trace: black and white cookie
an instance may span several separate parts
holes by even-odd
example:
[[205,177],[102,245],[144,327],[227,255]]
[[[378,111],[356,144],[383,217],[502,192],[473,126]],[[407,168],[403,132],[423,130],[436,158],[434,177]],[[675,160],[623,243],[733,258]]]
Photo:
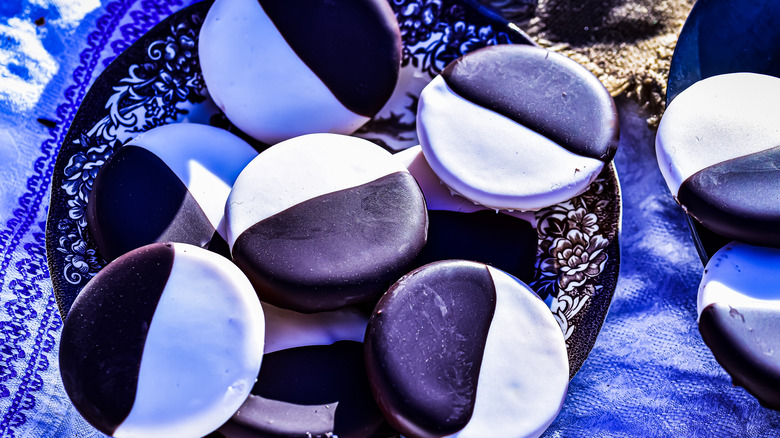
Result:
[[397,282],[379,301],[369,321],[366,337],[366,365],[374,396],[389,422],[403,434],[416,437],[462,436],[489,436],[535,437],[540,435],[555,418],[563,403],[569,380],[569,367],[563,335],[550,310],[528,286],[508,274],[486,265],[467,261],[445,261],[431,264],[410,273]]
[[754,246],[738,242],[732,242],[720,249],[708,262],[700,285],[698,297],[699,329],[703,339],[719,363],[731,376],[734,384],[743,387],[767,407],[780,411],[780,338],[777,331],[780,326],[780,290],[777,283],[780,278],[780,249]]
[[232,123],[245,132],[263,142],[271,144],[303,134],[319,132],[352,133],[381,109],[390,97],[398,79],[402,47],[398,23],[386,0],[344,1],[303,0],[293,3],[283,0],[216,0],[209,10],[199,35],[198,50],[203,76],[211,96]]
[[255,387],[250,395],[234,417],[218,430],[225,438],[264,437],[296,437],[383,438],[389,436],[391,430],[373,399],[366,375],[362,342],[341,341],[328,345],[307,346],[288,349],[265,354]]
[[758,245],[780,247],[780,161],[780,107],[776,104],[780,97],[780,78],[752,73],[733,73],[708,78],[695,83],[677,96],[663,115],[656,138],[656,149],[658,164],[672,194],[686,212],[707,228],[728,238]]
[[156,243],[134,250],[111,262],[88,283],[76,298],[63,326],[59,357],[62,379],[68,395],[79,412],[100,431],[118,437],[146,437],[203,436],[216,429],[231,417],[250,393],[261,365],[264,339],[263,311],[252,286],[240,270],[224,257],[195,246],[176,243]]
[[425,157],[436,174],[451,190],[473,202],[496,209],[535,210],[567,200],[583,192],[613,157],[618,145],[618,119],[615,104],[606,89],[588,70],[565,56],[536,47],[521,45],[497,45],[478,50],[454,61],[422,91],[416,119],[418,134]]
[[262,300],[277,306],[303,312],[330,310],[353,304],[375,300],[396,280],[401,277],[426,243],[427,215],[424,198],[413,176],[385,150],[367,140],[335,134],[309,134],[282,142],[264,151],[246,167],[233,186],[227,204],[228,241],[234,261],[249,277]]
[[103,257],[110,261],[131,250],[153,242],[173,241],[192,244],[227,254],[224,218],[225,204],[233,183],[240,172],[258,154],[249,144],[227,131],[206,125],[183,123],[160,126],[139,135],[117,150],[102,167],[96,176],[87,205],[87,217],[90,233]]
[[417,181],[420,186],[426,201],[429,221],[427,242],[414,264],[416,268],[435,261],[454,259],[470,260],[487,264],[507,272],[523,281],[532,281],[537,251],[538,234],[532,224],[535,220],[533,213],[516,211],[512,212],[503,211],[499,212],[477,205],[458,196],[452,196],[431,169],[422,153],[420,146],[415,146],[397,153],[393,156],[404,164]]

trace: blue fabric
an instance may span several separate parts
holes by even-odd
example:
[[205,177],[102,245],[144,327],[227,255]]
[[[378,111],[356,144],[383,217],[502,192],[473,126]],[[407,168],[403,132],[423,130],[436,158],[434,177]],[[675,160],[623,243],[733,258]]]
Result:
[[[61,323],[56,307],[45,259],[44,230],[52,168],[60,143],[88,86],[112,58],[162,18],[183,6],[190,0],[103,0],[102,5],[96,0],[23,0],[0,2],[0,216],[0,437],[101,436],[77,414],[64,393],[56,361]],[[616,161],[623,193],[622,265],[619,283],[610,312],[591,355],[571,383],[563,411],[544,436],[555,437],[601,436],[608,437],[721,437],[730,436],[763,437],[780,436],[780,414],[763,408],[742,389],[735,388],[702,342],[696,327],[696,290],[702,270],[681,211],[670,197],[655,163],[652,132],[646,126],[640,108],[621,101],[621,144]],[[36,120],[40,118],[55,122],[53,129]],[[33,23],[43,16],[45,23]]]

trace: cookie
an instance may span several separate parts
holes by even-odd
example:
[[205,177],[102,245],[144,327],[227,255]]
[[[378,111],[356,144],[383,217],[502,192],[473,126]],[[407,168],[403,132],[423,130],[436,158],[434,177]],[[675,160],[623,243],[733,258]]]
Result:
[[347,1],[307,0],[293,4],[282,0],[217,0],[210,8],[199,34],[198,51],[204,79],[210,95],[231,122],[244,132],[269,145],[303,134],[322,132],[349,134],[365,123],[384,106],[394,90],[399,75],[402,45],[398,23],[389,5],[385,0]]
[[155,242],[173,241],[192,244],[227,254],[224,223],[225,204],[233,183],[240,172],[258,154],[249,144],[227,131],[206,125],[182,123],[157,127],[139,135],[117,150],[100,169],[95,179],[87,203],[87,221],[90,234],[104,259],[112,260],[133,249]]
[[242,171],[231,191],[227,204],[228,241],[234,261],[249,277],[262,300],[279,307],[302,312],[333,310],[347,305],[376,300],[396,280],[402,276],[425,244],[427,231],[427,215],[424,198],[414,178],[382,148],[366,140],[335,134],[309,134],[282,142],[264,151]]
[[699,81],[681,93],[672,101],[661,120],[656,138],[656,151],[659,166],[671,193],[687,213],[708,229],[727,238],[757,245],[780,247],[780,234],[777,225],[780,218],[780,127],[776,122],[780,114],[780,110],[775,103],[780,97],[780,78],[752,73],[734,73],[716,76]]
[[203,436],[216,429],[231,417],[250,393],[260,368],[263,353],[264,331],[262,308],[247,278],[228,259],[201,248],[181,243],[158,243],[136,249],[114,260],[89,281],[77,297],[64,323],[60,344],[59,361],[62,378],[67,394],[83,417],[103,433],[115,436],[167,437],[176,436]]
[[417,130],[424,155],[436,175],[454,192],[473,202],[495,209],[518,210],[535,210],[567,200],[585,191],[616,153],[619,133],[616,107],[610,95],[600,82],[586,69],[567,57],[538,47],[521,45],[498,45],[480,49],[453,61],[421,92],[417,116]]
[[562,332],[549,309],[530,288],[510,275],[486,265],[467,261],[445,261],[430,264],[412,272],[395,283],[379,301],[370,319],[366,335],[366,365],[374,396],[389,422],[404,435],[419,437],[462,436],[499,436],[538,437],[556,417],[565,398],[569,377],[568,358]]
[[780,411],[780,341],[777,335],[777,329],[780,324],[780,292],[777,287],[777,281],[780,276],[780,249],[754,246],[739,242],[731,242],[717,252],[709,261],[704,272],[698,294],[699,329],[703,339],[721,366],[731,375],[734,385],[742,386],[766,407]]

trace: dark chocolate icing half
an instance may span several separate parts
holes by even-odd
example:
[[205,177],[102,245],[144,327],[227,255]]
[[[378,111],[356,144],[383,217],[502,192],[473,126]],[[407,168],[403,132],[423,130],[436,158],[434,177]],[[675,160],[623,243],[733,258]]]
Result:
[[64,323],[60,344],[59,361],[62,378],[66,391],[77,409],[88,421],[102,432],[111,435],[128,415],[134,403],[142,354],[151,320],[170,274],[174,257],[174,249],[168,244],[154,244],[121,257],[108,265],[87,284],[76,299]]
[[264,356],[258,379],[249,398],[229,422],[220,428],[222,435],[230,438],[248,436],[279,437],[336,436],[344,438],[366,438],[388,435],[381,433],[387,429],[386,423],[373,398],[369,387],[364,364],[362,342],[341,341],[330,345],[300,347],[269,353]]
[[741,386],[758,399],[763,406],[780,411],[780,338],[777,331],[780,326],[780,311],[776,310],[751,307],[734,307],[724,304],[715,303],[708,306],[702,311],[699,322],[699,330],[703,339],[720,365],[731,375],[734,385]]
[[427,214],[424,199],[414,178],[407,172],[396,172],[362,185],[319,196],[300,203],[255,224],[237,237],[232,250],[233,260],[250,278],[261,299],[277,306],[304,312],[332,309],[376,299],[396,280],[404,274],[425,243],[427,230]]
[[677,198],[679,202],[686,207],[687,212],[709,229],[732,239],[762,246],[780,247],[780,233],[777,228],[780,223],[780,146],[764,151],[725,161],[701,170],[681,183]]
[[141,147],[125,145],[109,158],[96,177],[89,198],[87,208],[87,219],[90,233],[101,253],[107,260],[111,260],[133,249],[155,242],[173,241],[207,247],[215,234],[215,230],[198,203],[178,176],[155,154]]
[[397,82],[400,66],[402,42],[396,18],[386,1],[382,0],[353,1],[349,0],[299,0],[293,4],[287,0],[259,0],[262,8],[295,53],[323,82],[346,108],[360,115],[371,117],[381,109],[390,97]]
[[441,436],[455,433],[467,424],[473,412],[480,369],[485,345],[496,304],[496,292],[492,278],[485,265],[464,261],[447,261],[427,265],[408,274],[391,287],[378,303],[368,325],[365,349],[367,371],[376,399],[389,422],[403,433],[415,436]]
[[469,213],[450,211],[428,210],[429,222],[427,243],[413,265],[418,267],[432,262],[453,259],[471,260],[490,265],[509,273],[525,282],[533,281],[538,239],[537,232],[529,222],[519,218],[486,210]]
[[550,139],[573,153],[607,162],[613,158],[617,150],[619,134],[617,110],[613,100],[602,84],[587,70],[564,56],[538,47],[519,45],[499,45],[481,49],[462,57],[448,65],[442,72],[443,79],[456,94],[476,104],[505,116]]

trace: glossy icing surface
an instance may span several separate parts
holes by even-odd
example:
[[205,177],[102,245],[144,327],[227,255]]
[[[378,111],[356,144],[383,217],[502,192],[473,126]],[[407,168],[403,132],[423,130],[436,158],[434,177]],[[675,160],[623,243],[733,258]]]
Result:
[[209,248],[224,245],[225,228],[224,224],[225,204],[232,185],[240,172],[257,154],[253,148],[236,136],[224,130],[209,126],[185,123],[157,127],[139,135],[123,146],[101,167],[89,196],[87,207],[87,219],[90,231],[102,254],[110,260],[130,250],[153,242],[174,241]]
[[[112,434],[127,416],[132,408],[137,389],[139,365],[153,314],[169,276],[173,263],[173,248],[163,245],[156,245],[136,250],[121,257],[110,264],[88,283],[74,302],[73,310],[65,321],[61,338],[59,359],[62,378],[66,391],[76,407],[85,419],[102,432]],[[129,305],[123,305],[125,288],[133,292]],[[111,378],[107,379],[103,369],[113,370]],[[143,272],[143,276],[134,273]]]
[[603,167],[603,161],[573,153],[536,131],[494,111],[475,104],[453,92],[444,79],[439,75],[421,93],[417,116],[418,133],[425,158],[438,177],[452,190],[472,201],[491,208],[513,210],[535,210],[566,200],[584,191],[596,177]]
[[754,246],[739,242],[731,242],[718,251],[710,260],[706,267],[700,284],[697,303],[697,309],[700,314],[710,304],[719,303],[736,307],[742,306],[751,307],[771,308],[780,311],[780,292],[776,287],[778,276],[780,272],[780,250],[773,248]]
[[330,193],[369,183],[391,173],[405,171],[404,167],[393,160],[388,152],[366,140],[342,135],[318,133],[297,137],[276,145],[266,150],[248,164],[238,177],[227,201],[228,241],[232,246],[238,236],[252,225],[307,200]]
[[[271,144],[303,134],[317,132],[351,133],[366,122],[389,98],[396,81],[400,56],[400,32],[392,14],[388,14],[389,7],[374,1],[357,4],[343,1],[331,2],[312,2],[304,7],[289,7],[287,2],[268,0],[261,2],[254,0],[217,0],[209,10],[199,35],[199,56],[205,81],[215,102],[232,122],[243,131],[263,142]],[[319,12],[327,13],[328,20],[315,20]],[[342,23],[360,16],[360,21],[346,26]],[[357,56],[349,48],[367,49]],[[326,32],[328,38],[310,34],[318,31]],[[335,56],[347,65],[332,60],[328,56]]]
[[595,76],[576,62],[566,56],[530,45],[506,45],[480,49],[450,63],[442,72],[441,76],[454,93],[475,104],[500,114],[548,138],[556,144],[576,154],[608,162],[613,158],[618,146],[618,124],[616,107],[609,93]]
[[739,242],[731,242],[719,250],[709,261],[702,277],[698,295],[699,329],[703,339],[721,366],[731,375],[734,385],[741,386],[756,397],[764,406],[774,409],[780,409],[780,341],[777,335],[777,328],[780,323],[780,292],[777,288],[777,280],[780,276],[780,249],[754,246]]
[[257,155],[257,151],[245,141],[226,130],[207,125],[192,123],[179,123],[156,127],[133,138],[126,144],[143,148],[151,152],[162,160],[167,166],[184,184],[203,210],[213,227],[224,237],[224,213],[226,201],[233,184],[244,167]]
[[331,310],[348,305],[375,300],[398,278],[404,274],[426,242],[427,228],[427,213],[423,196],[414,178],[383,149],[365,140],[331,134],[311,134],[278,144],[259,155],[240,175],[229,198],[227,212],[233,260],[248,276],[262,299],[277,306],[302,312]]
[[60,348],[60,366],[68,394],[88,421],[104,432],[118,437],[201,436],[213,431],[233,414],[249,393],[261,363],[264,333],[262,309],[249,282],[240,270],[223,257],[195,246],[175,243],[149,245],[127,253],[106,267],[82,291],[66,321]]
[[495,433],[499,436],[539,436],[558,414],[568,387],[568,361],[561,331],[545,304],[524,284],[503,272],[479,263],[464,261],[447,261],[431,264],[414,271],[401,279],[380,300],[369,322],[366,338],[366,355],[369,377],[375,397],[390,423],[403,433],[413,436],[484,436]]
[[671,192],[675,197],[681,184],[694,174],[715,164],[772,148],[780,145],[780,127],[774,123],[778,110],[776,103],[780,93],[780,79],[774,77],[752,73],[733,73],[706,78],[692,85],[671,102],[661,121],[656,138],[656,151],[661,171]]
[[778,168],[780,161],[780,128],[775,121],[780,113],[780,108],[776,103],[780,97],[780,78],[752,73],[733,73],[710,77],[696,83],[677,96],[663,116],[656,138],[656,150],[659,166],[671,192],[689,214],[711,230],[728,238],[759,245],[780,246],[780,236],[775,225],[780,218],[780,172]]
[[305,64],[315,73],[342,104],[355,113],[369,117],[377,113],[389,99],[398,80],[402,48],[400,30],[393,11],[385,0],[371,0],[358,2],[339,0],[325,2],[318,0],[301,0],[292,8],[287,0],[260,0],[261,6],[285,40]]

